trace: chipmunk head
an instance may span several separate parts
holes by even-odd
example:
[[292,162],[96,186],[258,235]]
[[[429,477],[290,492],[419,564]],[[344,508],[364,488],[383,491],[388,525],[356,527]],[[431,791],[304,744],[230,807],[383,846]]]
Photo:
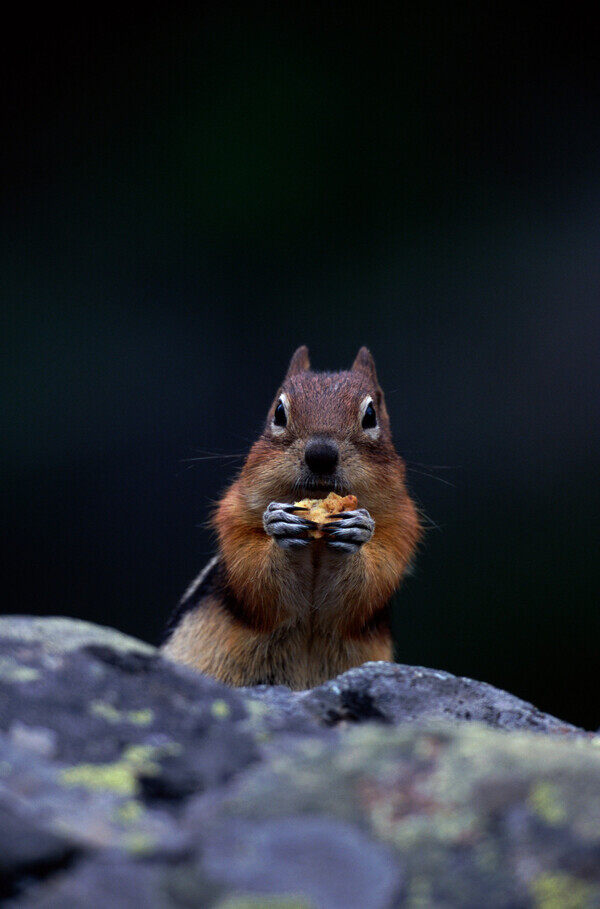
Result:
[[263,433],[250,452],[242,476],[251,503],[261,510],[271,500],[292,501],[305,497],[320,498],[332,490],[342,494],[354,493],[364,507],[375,508],[378,500],[389,499],[390,487],[403,480],[403,463],[394,449],[384,395],[378,381],[373,357],[365,346],[360,349],[349,371],[319,373],[311,371],[308,350],[302,345],[293,354],[286,376],[271,405]]

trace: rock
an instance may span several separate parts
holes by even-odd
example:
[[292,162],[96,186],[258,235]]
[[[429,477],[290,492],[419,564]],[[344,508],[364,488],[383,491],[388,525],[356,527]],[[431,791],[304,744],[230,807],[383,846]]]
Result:
[[151,653],[156,649],[151,646],[114,629],[79,620],[61,617],[37,618],[25,616],[0,616],[0,639],[17,642],[21,644],[28,642],[42,645],[46,654],[60,654],[90,644],[95,644],[108,646],[117,651]]
[[381,663],[366,664],[306,693],[266,687],[236,690],[162,659],[153,648],[113,631],[64,619],[0,619],[0,895],[18,907],[188,907],[324,907],[461,906],[599,906],[600,900],[600,740],[490,686],[432,670]]
[[342,721],[357,722],[372,719],[395,724],[428,719],[453,719],[482,722],[495,728],[508,730],[527,729],[533,731],[563,734],[581,733],[577,728],[540,711],[532,705],[490,685],[436,670],[379,662],[371,662],[350,670],[337,678],[307,692],[293,692],[286,688],[262,686],[244,690],[248,695],[267,704],[271,709],[286,717],[312,716],[330,726]]
[[312,905],[343,909],[353,905],[386,909],[400,890],[402,882],[402,869],[391,848],[375,841],[358,826],[332,817],[304,814],[300,805],[298,816],[288,817],[263,812],[252,818],[233,816],[219,826],[207,837],[201,866],[209,878],[224,881],[234,890],[262,896],[284,894],[297,895]]
[[31,822],[24,816],[11,812],[4,806],[0,806],[0,834],[1,838],[0,861],[0,898],[5,897],[15,890],[19,883],[28,879],[43,878],[68,866],[77,853],[77,849],[63,837],[54,834]]

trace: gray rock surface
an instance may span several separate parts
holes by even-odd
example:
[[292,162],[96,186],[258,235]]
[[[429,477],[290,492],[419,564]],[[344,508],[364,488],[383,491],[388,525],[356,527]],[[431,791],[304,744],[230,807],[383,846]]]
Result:
[[113,631],[66,619],[36,620],[0,618],[0,897],[14,907],[106,907],[290,907],[499,906],[575,907],[600,905],[600,740],[488,685],[429,669],[369,663],[307,693],[279,688],[233,689],[162,659],[153,648]]
[[80,620],[63,617],[38,618],[23,616],[0,616],[0,638],[7,641],[42,643],[46,654],[63,653],[90,644],[99,644],[108,646],[117,651],[150,653],[156,650],[152,646],[114,629]]
[[286,688],[262,686],[243,690],[251,697],[268,705],[273,712],[288,718],[310,717],[329,725],[345,720],[353,722],[371,719],[394,724],[435,719],[478,721],[498,729],[535,731],[564,734],[579,732],[575,727],[540,711],[532,705],[490,685],[437,670],[380,662],[371,662],[350,670],[337,678],[309,691],[293,692]]

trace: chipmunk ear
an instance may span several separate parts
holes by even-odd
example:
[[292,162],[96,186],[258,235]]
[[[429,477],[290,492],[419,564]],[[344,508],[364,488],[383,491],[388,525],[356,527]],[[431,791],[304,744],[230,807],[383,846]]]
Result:
[[370,352],[367,347],[363,346],[359,351],[352,366],[352,371],[356,371],[361,373],[369,378],[375,388],[375,404],[378,415],[378,419],[389,428],[389,417],[386,406],[384,393],[379,384],[374,360]]
[[360,372],[368,376],[376,386],[379,386],[374,359],[366,346],[360,348],[352,366],[352,371]]
[[306,345],[302,345],[295,351],[291,359],[285,379],[287,379],[299,373],[306,371],[310,369],[309,351]]

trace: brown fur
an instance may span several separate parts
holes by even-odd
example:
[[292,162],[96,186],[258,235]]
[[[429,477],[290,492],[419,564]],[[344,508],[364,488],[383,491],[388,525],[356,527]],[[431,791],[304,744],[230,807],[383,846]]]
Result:
[[[252,447],[240,474],[219,503],[212,519],[219,541],[219,557],[229,590],[242,614],[234,613],[217,594],[206,595],[194,609],[187,611],[164,647],[165,654],[235,686],[266,681],[301,688],[312,686],[367,660],[392,659],[391,637],[385,611],[408,566],[421,535],[417,512],[406,490],[404,465],[393,446],[385,403],[370,354],[363,347],[349,372],[317,374],[309,371],[307,348],[299,348],[270,410],[264,432]],[[339,448],[338,491],[353,493],[375,521],[374,537],[351,556],[330,551],[323,540],[316,540],[301,551],[282,550],[263,530],[262,514],[271,501],[293,502],[305,488],[303,453],[307,440],[316,434],[334,438]],[[360,402],[371,394],[381,430],[377,439],[367,437],[357,416]],[[270,431],[274,410],[282,392],[289,398],[290,416],[286,432],[276,436]]]

